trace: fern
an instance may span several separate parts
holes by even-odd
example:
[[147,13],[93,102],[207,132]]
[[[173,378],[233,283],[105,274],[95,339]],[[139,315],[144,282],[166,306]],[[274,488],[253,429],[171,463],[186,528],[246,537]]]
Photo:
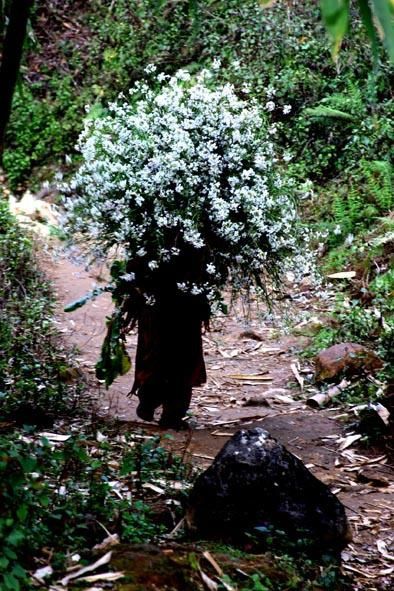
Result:
[[339,119],[353,121],[359,119],[360,115],[363,111],[364,107],[361,95],[360,90],[350,84],[349,92],[345,94],[339,93],[335,93],[322,99],[315,107],[305,109],[303,114],[318,118]]
[[339,224],[345,233],[351,230],[351,223],[348,214],[348,207],[346,199],[341,194],[336,194],[333,200],[332,207],[332,211],[334,218],[335,222]]
[[352,187],[349,192],[347,197],[348,209],[348,213],[350,221],[353,224],[359,222],[363,217],[364,209],[364,205],[363,200],[360,194],[356,188]]
[[387,161],[376,161],[370,162],[362,161],[360,164],[362,173],[366,181],[366,188],[368,195],[372,196],[382,212],[386,212],[393,208],[394,204],[392,170],[391,164]]
[[354,120],[353,116],[348,113],[322,105],[311,108],[306,108],[303,113],[312,117],[323,118],[331,118],[342,119],[352,121]]

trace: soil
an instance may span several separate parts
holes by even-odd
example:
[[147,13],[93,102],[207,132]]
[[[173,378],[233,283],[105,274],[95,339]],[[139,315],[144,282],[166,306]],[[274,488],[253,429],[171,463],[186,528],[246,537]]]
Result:
[[[184,432],[171,431],[173,448],[185,458],[202,467],[207,467],[229,437],[240,428],[262,426],[301,459],[313,473],[333,490],[345,506],[353,531],[353,541],[343,553],[343,572],[354,578],[354,589],[367,590],[389,589],[394,571],[393,499],[394,495],[393,467],[386,451],[357,447],[357,443],[341,450],[348,432],[348,412],[336,404],[318,410],[307,407],[304,400],[315,391],[308,380],[314,372],[310,364],[299,365],[298,354],[306,344],[305,337],[284,336],[279,334],[265,308],[254,306],[247,318],[239,303],[229,315],[216,318],[212,323],[211,331],[204,335],[204,351],[208,376],[207,385],[195,389],[191,406],[190,429]],[[105,269],[87,270],[75,255],[54,250],[43,258],[43,265],[54,286],[58,302],[56,322],[66,344],[75,349],[79,369],[88,383],[90,396],[95,403],[100,415],[119,421],[122,429],[142,428],[148,433],[166,433],[154,423],[144,423],[135,416],[136,398],[128,396],[134,379],[131,374],[119,378],[108,391],[95,379],[94,368],[105,332],[105,319],[112,311],[110,297],[104,295],[72,313],[63,313],[63,307],[105,281]],[[295,295],[291,313],[293,317],[306,309],[321,313],[322,306],[311,289],[306,288],[304,292]],[[128,349],[132,359],[136,348],[136,333],[131,333],[128,340]],[[366,482],[359,478],[359,471],[368,467],[367,473],[373,476]],[[299,378],[306,378],[304,390],[300,389]],[[251,403],[244,405],[251,398]]]

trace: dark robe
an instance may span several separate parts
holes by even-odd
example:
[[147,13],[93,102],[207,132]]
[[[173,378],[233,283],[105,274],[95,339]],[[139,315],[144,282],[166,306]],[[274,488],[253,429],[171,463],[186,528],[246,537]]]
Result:
[[206,373],[203,353],[201,329],[203,320],[202,308],[200,298],[188,295],[172,295],[171,299],[163,297],[157,307],[144,306],[138,319],[138,340],[135,367],[135,378],[133,390],[138,396],[143,407],[149,412],[163,404],[162,423],[181,420],[189,408],[193,388],[206,382]]

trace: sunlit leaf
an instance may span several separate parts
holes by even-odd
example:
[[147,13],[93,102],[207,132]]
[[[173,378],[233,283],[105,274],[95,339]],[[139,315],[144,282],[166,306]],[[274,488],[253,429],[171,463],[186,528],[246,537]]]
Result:
[[81,298],[75,300],[69,304],[64,307],[64,312],[72,312],[85,305],[89,301],[97,297],[105,292],[111,291],[111,288],[108,286],[101,288],[96,288]]
[[332,54],[334,59],[336,59],[343,39],[348,29],[349,21],[349,0],[320,0],[322,15],[327,29],[332,39]]
[[370,5],[369,0],[358,0],[359,10],[362,21],[365,28],[368,36],[371,42],[372,50],[375,61],[377,59],[378,51],[378,39],[376,29],[373,20],[373,16]]
[[308,108],[304,109],[303,113],[309,116],[319,118],[325,118],[325,117],[350,120],[354,120],[354,117],[348,113],[339,110],[324,106],[320,105],[318,107]]
[[372,0],[372,9],[378,26],[378,30],[381,35],[384,44],[388,53],[390,60],[394,63],[394,0]]

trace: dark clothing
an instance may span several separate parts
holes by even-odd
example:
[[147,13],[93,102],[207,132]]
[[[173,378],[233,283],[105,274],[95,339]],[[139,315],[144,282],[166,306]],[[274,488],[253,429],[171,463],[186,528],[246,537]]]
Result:
[[135,368],[135,379],[132,391],[139,397],[141,407],[146,413],[147,419],[159,405],[163,405],[162,423],[173,420],[180,421],[187,411],[189,407],[193,387],[206,383],[206,373],[203,354],[201,330],[205,314],[204,308],[205,304],[199,296],[172,293],[170,297],[162,297],[156,306],[144,306],[138,318],[138,339]]

